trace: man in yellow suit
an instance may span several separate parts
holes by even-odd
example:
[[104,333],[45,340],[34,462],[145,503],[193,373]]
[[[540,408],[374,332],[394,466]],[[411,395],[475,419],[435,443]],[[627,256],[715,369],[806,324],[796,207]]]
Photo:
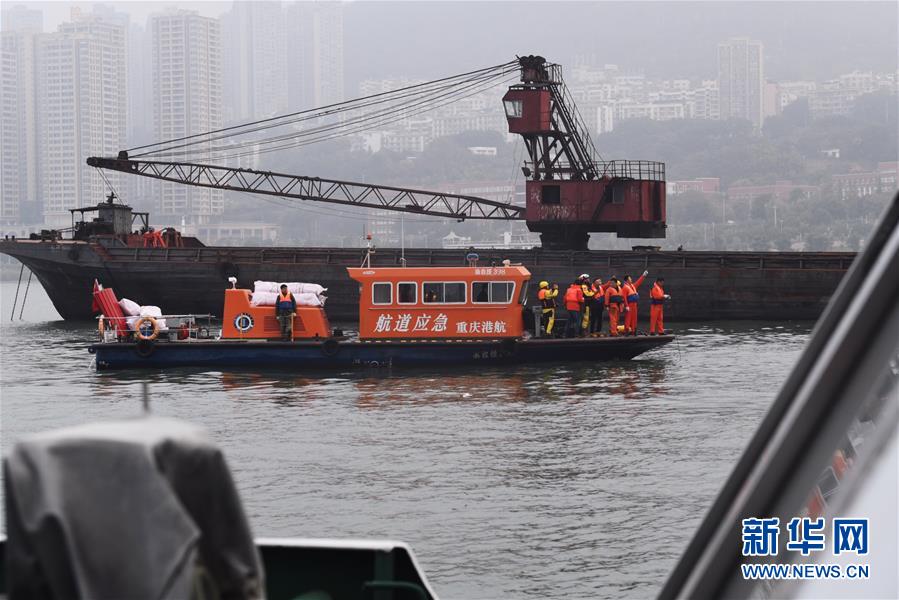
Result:
[[539,284],[538,298],[541,303],[542,309],[541,324],[547,336],[551,336],[555,319],[556,301],[559,291],[557,283],[553,283],[551,287],[547,281],[541,281]]

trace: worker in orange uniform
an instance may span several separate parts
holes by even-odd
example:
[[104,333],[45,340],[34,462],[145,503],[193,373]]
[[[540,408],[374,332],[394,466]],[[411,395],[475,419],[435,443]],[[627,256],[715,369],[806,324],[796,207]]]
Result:
[[664,290],[664,278],[658,278],[655,282],[651,290],[650,335],[665,334],[664,325],[664,302],[671,298]]
[[296,311],[297,304],[293,295],[286,284],[281,284],[280,291],[276,301],[276,316],[280,324],[282,339],[289,340],[293,338],[293,322]]
[[638,290],[649,271],[645,270],[635,283],[629,275],[625,275],[625,282],[623,286],[622,294],[625,301],[625,310],[624,323],[626,335],[636,335],[637,331],[637,320],[639,295]]
[[581,311],[584,301],[584,297],[581,287],[580,280],[575,280],[566,291],[564,298],[565,305],[567,313],[567,319],[565,331],[565,337],[573,337],[577,335],[581,325]]
[[587,334],[591,335],[601,333],[605,286],[602,283],[601,278],[596,278],[592,284],[593,296],[590,317],[590,321]]
[[588,274],[582,274],[579,279],[582,292],[584,299],[581,324],[581,336],[585,336],[589,333],[589,329],[595,297],[595,292]]
[[623,310],[624,304],[624,300],[622,296],[621,282],[617,278],[613,277],[606,283],[605,299],[604,304],[609,316],[609,336],[618,336],[618,327],[619,315]]
[[547,281],[541,281],[539,284],[538,299],[542,305],[541,325],[547,336],[551,336],[555,320],[556,300],[559,292],[557,283],[553,283],[551,287]]

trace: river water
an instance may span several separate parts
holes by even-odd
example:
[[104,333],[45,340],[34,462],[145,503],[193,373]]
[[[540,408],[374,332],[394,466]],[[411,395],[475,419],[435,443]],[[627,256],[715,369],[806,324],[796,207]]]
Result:
[[161,373],[96,373],[85,346],[94,339],[93,327],[62,323],[40,286],[32,286],[22,320],[8,321],[16,283],[0,283],[0,382],[3,452],[25,433],[89,421],[140,415],[143,383],[148,381],[152,412],[203,424],[226,453],[256,536],[390,538],[410,542],[435,590],[444,598],[646,598],[655,594],[756,427],[805,343],[811,323],[719,323],[675,325],[680,341],[627,363],[380,373],[346,372],[311,377],[288,373],[234,374],[186,370]]

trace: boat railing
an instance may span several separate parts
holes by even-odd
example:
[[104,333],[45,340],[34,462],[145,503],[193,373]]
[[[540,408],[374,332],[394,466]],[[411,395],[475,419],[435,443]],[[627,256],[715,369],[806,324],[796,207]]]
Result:
[[[172,341],[188,342],[199,339],[219,339],[221,335],[221,328],[213,328],[213,320],[219,319],[216,315],[208,314],[164,314],[160,316],[152,316],[138,317],[138,319],[150,318],[157,322],[163,319],[166,323],[166,328],[157,330],[157,338],[167,339],[162,334],[168,334],[167,338]],[[135,316],[115,317],[102,316],[97,317],[99,323],[98,328],[101,340],[105,343],[124,341],[129,341],[133,338],[137,337],[138,331],[130,328],[126,322]],[[177,335],[182,332],[186,337],[172,338],[172,335]],[[177,325],[172,326],[171,322],[178,321]],[[205,319],[205,324],[197,322]]]

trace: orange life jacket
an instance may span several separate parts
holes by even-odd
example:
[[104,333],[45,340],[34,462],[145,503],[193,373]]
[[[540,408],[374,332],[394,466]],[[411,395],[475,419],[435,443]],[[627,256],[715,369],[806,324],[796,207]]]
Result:
[[656,305],[660,305],[664,303],[664,297],[665,293],[662,287],[657,283],[655,283],[652,288],[650,293],[651,299],[651,304]]
[[611,304],[622,304],[624,300],[623,299],[621,289],[611,283],[606,289],[605,296],[605,303],[607,307]]
[[292,294],[288,291],[286,295],[279,292],[279,295],[276,304],[276,308],[283,310],[289,310],[293,307]]

